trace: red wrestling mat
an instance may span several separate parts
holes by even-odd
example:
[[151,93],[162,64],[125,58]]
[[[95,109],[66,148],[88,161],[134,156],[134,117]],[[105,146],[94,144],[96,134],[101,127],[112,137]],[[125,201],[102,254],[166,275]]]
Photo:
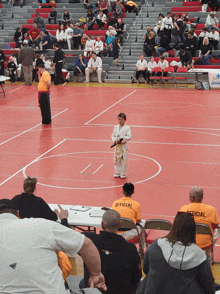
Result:
[[[36,195],[42,197],[49,203],[92,205],[103,206],[111,206],[114,201],[122,196],[122,186],[127,180],[135,185],[135,193],[132,197],[141,204],[143,219],[154,218],[164,218],[172,221],[174,216],[181,206],[188,203],[188,191],[193,186],[201,186],[204,190],[204,203],[213,205],[220,217],[220,203],[218,199],[220,192],[219,178],[220,172],[220,160],[219,156],[220,140],[219,91],[172,90],[96,87],[52,87],[51,92],[52,126],[41,126],[41,117],[37,101],[37,86],[16,86],[12,88],[6,85],[6,98],[0,98],[0,161],[0,192],[1,198],[11,198],[22,191],[22,187],[25,175],[36,176],[38,180]],[[126,180],[113,178],[113,151],[110,147],[113,128],[117,121],[117,115],[121,112],[125,112],[127,116],[127,124],[131,127],[132,139],[129,143],[129,163],[128,176]],[[220,251],[216,250],[215,259],[220,260]]]

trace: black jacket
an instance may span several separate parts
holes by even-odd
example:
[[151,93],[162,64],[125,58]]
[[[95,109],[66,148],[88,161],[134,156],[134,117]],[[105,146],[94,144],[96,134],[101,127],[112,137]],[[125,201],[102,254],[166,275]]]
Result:
[[[140,258],[135,245],[126,241],[122,236],[112,233],[104,231],[100,231],[100,234],[97,234],[88,232],[82,233],[87,237],[91,239],[96,246],[100,254],[101,260],[101,271],[105,278],[105,282],[107,287],[105,294],[132,294],[136,289],[141,277],[140,262]],[[84,270],[85,286],[88,287],[89,272],[86,266],[84,264]]]
[[16,195],[12,200],[17,206],[18,211],[19,209],[19,216],[22,218],[32,218],[30,217],[37,218],[42,218],[50,220],[55,221],[57,220],[57,216],[56,213],[51,210],[49,206],[42,198],[38,197],[33,194],[29,195],[27,193],[23,193],[19,195]]

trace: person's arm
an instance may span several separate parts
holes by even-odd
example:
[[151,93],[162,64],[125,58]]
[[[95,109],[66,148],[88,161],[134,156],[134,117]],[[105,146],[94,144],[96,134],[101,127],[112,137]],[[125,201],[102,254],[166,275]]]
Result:
[[113,132],[111,138],[113,143],[116,143],[117,137],[117,133],[116,135],[117,131],[116,133],[117,127],[116,125],[113,130]]
[[131,139],[131,131],[129,127],[127,125],[127,130],[123,138],[122,144],[124,144]]
[[40,200],[40,205],[43,219],[44,218],[52,221],[56,221],[58,219],[57,214],[53,211],[51,209],[47,203],[41,198],[39,198]]
[[206,54],[203,56],[207,56],[210,52],[210,50],[208,50]]
[[99,253],[96,247],[93,243],[89,238],[85,237],[85,239],[83,245],[79,251],[78,253],[82,258],[88,269],[90,274],[90,277],[88,283],[90,288],[98,288],[104,291],[108,290],[105,284],[105,280],[104,277],[101,272],[101,262]]
[[197,276],[197,280],[199,285],[204,292],[206,294],[213,294],[215,293],[214,284],[214,280],[210,265],[208,260],[207,258],[204,262],[197,267],[198,272]]
[[142,270],[140,257],[134,244],[131,244],[134,248],[130,257],[132,261],[133,267],[133,271],[132,269],[133,274],[132,279],[133,293],[135,293],[137,289],[137,287],[141,279],[142,275]]

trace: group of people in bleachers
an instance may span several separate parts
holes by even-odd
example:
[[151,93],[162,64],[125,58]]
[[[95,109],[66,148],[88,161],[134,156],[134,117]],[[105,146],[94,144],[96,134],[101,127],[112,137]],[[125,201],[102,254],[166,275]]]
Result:
[[143,263],[143,270],[146,276],[142,281],[141,260],[136,247],[132,241],[128,242],[129,230],[125,231],[120,228],[122,224],[121,217],[132,220],[138,227],[142,227],[141,223],[141,206],[133,197],[135,191],[133,183],[124,183],[123,188],[123,197],[114,202],[111,209],[107,207],[100,223],[102,229],[98,234],[91,232],[83,232],[82,234],[71,229],[68,220],[68,211],[59,206],[60,211],[56,208],[53,212],[48,204],[41,198],[34,195],[37,182],[36,178],[27,177],[24,181],[23,187],[24,191],[11,199],[0,199],[0,260],[0,292],[17,293],[17,288],[22,293],[26,291],[58,294],[72,293],[66,280],[72,268],[67,256],[72,257],[77,253],[82,257],[84,264],[84,276],[78,287],[87,291],[88,287],[100,289],[93,293],[120,294],[133,294],[176,293],[180,292],[189,294],[202,293],[214,294],[219,285],[215,284],[210,265],[212,263],[210,245],[212,241],[208,235],[196,235],[196,222],[208,225],[213,233],[214,245],[218,238],[218,218],[214,206],[203,204],[203,190],[199,187],[192,187],[189,192],[189,198],[190,204],[182,206],[175,218],[170,231],[166,236],[155,240],[145,253]]
[[[156,50],[156,55],[158,58],[162,52],[166,56],[170,56],[166,51],[173,50],[187,50],[192,57],[196,57],[196,51],[199,50],[198,56],[201,63],[205,65],[210,65],[209,60],[212,56],[212,51],[218,49],[219,39],[219,23],[214,11],[213,11],[208,14],[203,30],[198,37],[195,32],[195,28],[197,23],[199,23],[199,17],[196,21],[196,23],[191,23],[187,15],[183,14],[178,14],[180,15],[173,14],[172,17],[170,12],[167,13],[166,18],[161,12],[159,15],[156,24],[155,28],[152,29],[151,26],[147,26],[147,31],[144,37],[144,43],[143,50],[148,57],[152,56]],[[171,47],[171,38],[172,34],[175,38],[175,44]]]

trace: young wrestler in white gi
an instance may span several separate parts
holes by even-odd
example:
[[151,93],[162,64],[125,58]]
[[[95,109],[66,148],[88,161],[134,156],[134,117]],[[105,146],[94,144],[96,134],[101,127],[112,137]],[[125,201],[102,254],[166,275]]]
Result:
[[[114,156],[114,164],[115,172],[114,177],[117,178],[117,177],[126,178],[126,174],[128,166],[128,147],[127,140],[128,142],[131,138],[131,131],[129,127],[125,124],[126,120],[126,116],[123,112],[118,115],[118,119],[119,125],[115,126],[113,131],[112,138],[113,143],[116,143],[115,151]],[[119,139],[124,139],[122,140]]]

